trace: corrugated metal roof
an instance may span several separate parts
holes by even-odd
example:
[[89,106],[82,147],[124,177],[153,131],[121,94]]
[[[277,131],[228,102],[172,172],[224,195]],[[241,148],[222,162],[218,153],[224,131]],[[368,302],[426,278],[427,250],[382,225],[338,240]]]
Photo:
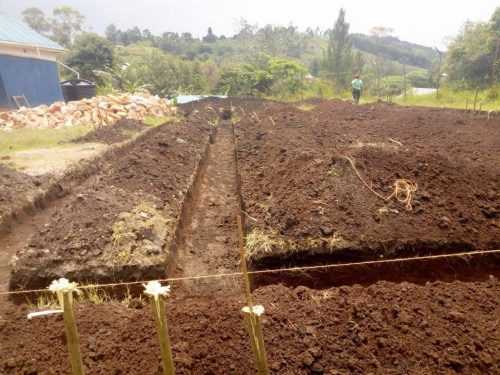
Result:
[[54,49],[63,49],[59,44],[38,33],[22,22],[10,18],[3,14],[0,14],[0,41],[3,41],[43,47]]

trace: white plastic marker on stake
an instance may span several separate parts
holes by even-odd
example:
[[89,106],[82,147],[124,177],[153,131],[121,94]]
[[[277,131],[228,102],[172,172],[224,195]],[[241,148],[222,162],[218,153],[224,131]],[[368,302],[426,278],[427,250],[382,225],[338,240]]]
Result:
[[61,310],[44,310],[46,311],[32,312],[27,314],[27,318],[30,319],[37,317],[52,315],[57,314],[61,314],[65,311]]
[[142,284],[145,288],[145,294],[147,294],[150,301],[155,319],[163,364],[163,371],[164,375],[174,375],[175,373],[172,357],[171,347],[168,330],[168,326],[165,313],[165,309],[162,297],[170,295],[170,286],[163,286],[157,281],[151,281],[146,284]]
[[73,306],[73,294],[78,291],[77,284],[61,277],[59,280],[54,280],[48,289],[56,294],[60,304],[63,309],[63,316],[69,351],[72,370],[73,375],[84,375],[83,363],[79,346],[77,329]]

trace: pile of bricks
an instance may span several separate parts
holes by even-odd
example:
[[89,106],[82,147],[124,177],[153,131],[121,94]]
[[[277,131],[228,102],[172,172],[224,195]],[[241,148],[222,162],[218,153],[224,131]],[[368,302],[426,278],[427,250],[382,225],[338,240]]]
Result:
[[43,105],[33,108],[22,107],[16,111],[0,113],[0,130],[7,131],[18,128],[58,128],[82,125],[106,126],[124,118],[141,120],[147,117],[168,117],[176,114],[176,108],[172,106],[169,100],[146,94],[126,94],[99,96],[92,98],[69,102],[56,102],[49,106]]

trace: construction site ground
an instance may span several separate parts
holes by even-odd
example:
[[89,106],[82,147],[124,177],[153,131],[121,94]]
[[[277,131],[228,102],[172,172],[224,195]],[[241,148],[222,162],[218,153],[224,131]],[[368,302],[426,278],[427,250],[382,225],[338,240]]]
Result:
[[[67,374],[70,370],[61,315],[26,320],[26,313],[42,308],[29,288],[45,288],[55,278],[65,276],[82,284],[137,281],[170,278],[187,279],[171,282],[172,294],[166,304],[176,369],[179,374],[255,374],[249,341],[240,310],[246,303],[240,269],[236,216],[242,215],[251,271],[377,261],[356,266],[258,274],[252,276],[254,302],[264,305],[264,335],[270,369],[273,374],[410,374],[499,373],[500,259],[497,253],[385,263],[389,260],[500,249],[500,119],[483,113],[403,107],[379,103],[356,106],[349,102],[317,100],[288,104],[262,100],[209,100],[183,105],[185,120],[145,130],[138,123],[132,126],[138,133],[127,142],[104,133],[93,135],[83,141],[119,142],[113,148],[57,177],[45,175],[35,177],[1,166],[0,278],[3,291],[24,293],[0,296],[0,372],[7,374]],[[139,294],[140,284],[132,284],[131,295],[122,288],[101,288],[102,303],[78,302],[76,312],[84,365],[88,374],[162,374],[161,362],[152,313]],[[227,275],[196,280],[199,275]],[[397,196],[390,196],[399,180]]]

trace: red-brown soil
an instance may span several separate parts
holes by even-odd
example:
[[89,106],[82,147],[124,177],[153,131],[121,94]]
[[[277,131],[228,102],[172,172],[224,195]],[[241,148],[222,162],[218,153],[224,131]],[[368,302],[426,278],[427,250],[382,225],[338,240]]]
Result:
[[[27,246],[19,250],[14,261],[11,285],[45,285],[49,280],[65,275],[70,278],[82,281],[101,280],[135,280],[143,278],[157,278],[163,276],[172,240],[175,236],[176,226],[182,214],[182,207],[208,143],[210,129],[205,125],[198,123],[166,124],[139,142],[125,155],[110,161],[110,165],[101,173],[96,174],[90,182],[59,209],[53,212],[44,224],[36,228]],[[143,208],[134,213],[133,209],[144,204],[157,213],[158,217],[166,221],[166,234],[151,225],[144,225],[136,232],[125,227],[122,231],[125,235],[124,243],[131,236],[132,249],[125,249],[121,239],[113,241],[114,225],[121,221],[124,225],[127,221],[136,220],[145,222],[154,218]]]
[[[500,372],[499,307],[500,284],[496,278],[482,283],[438,283],[419,286],[408,283],[396,284],[380,282],[367,287],[355,286],[316,291],[301,287],[292,290],[279,286],[270,286],[254,292],[255,301],[265,306],[264,333],[269,365],[273,374],[495,374]],[[176,369],[178,374],[255,374],[250,347],[240,310],[243,305],[242,297],[229,295],[214,295],[209,298],[172,298],[167,301],[166,307]],[[87,374],[161,374],[160,356],[152,314],[149,307],[133,309],[111,304],[95,305],[87,303],[78,304],[76,313],[83,359]],[[0,325],[0,373],[5,374],[69,374],[70,369],[61,317],[52,316],[27,321],[27,307],[7,305],[2,307]]]
[[[242,181],[242,194],[247,213],[252,219],[247,220],[247,233],[257,228],[275,238],[293,242],[295,249],[291,252],[308,254],[333,252],[345,256],[362,258],[434,251],[451,251],[471,249],[498,248],[500,244],[500,130],[499,117],[486,120],[485,116],[475,117],[457,111],[393,106],[382,104],[355,106],[347,102],[331,101],[321,103],[311,111],[303,111],[291,106],[276,105],[258,112],[258,116],[247,115],[237,127],[238,160]],[[362,177],[380,194],[388,196],[396,179],[407,179],[418,185],[410,212],[394,199],[386,202],[371,192],[358,177],[346,157],[351,158]],[[285,252],[276,249],[274,255]]]
[[20,201],[26,200],[29,195],[35,195],[35,194],[42,182],[40,178],[34,177],[28,175],[10,168],[0,162],[0,224],[3,220],[4,216],[10,214],[11,208]]
[[[358,106],[336,101],[308,100],[317,107],[310,111],[299,110],[295,106],[266,100],[208,100],[184,106],[186,122],[155,128],[96,165],[79,186],[71,190],[61,186],[67,196],[43,210],[1,240],[0,251],[19,249],[10,288],[20,285],[46,287],[54,277],[64,276],[81,281],[134,280],[170,276],[183,277],[235,271],[239,268],[235,217],[243,208],[247,235],[255,229],[272,232],[271,237],[296,246],[292,255],[284,247],[254,260],[253,268],[336,262],[497,247],[499,243],[500,120],[451,111],[401,107],[382,104]],[[499,332],[500,294],[498,255],[338,268],[314,272],[274,273],[254,278],[253,302],[265,305],[264,334],[272,374],[494,374],[500,372]],[[167,309],[176,368],[178,374],[255,374],[250,346],[240,310],[246,304],[239,276],[173,283]],[[86,374],[162,374],[160,356],[151,309],[136,298],[124,306],[116,303],[92,304],[87,301],[77,303],[76,313]],[[34,309],[16,299],[17,306],[0,295],[0,374],[69,374],[70,370],[62,321],[57,315],[28,321],[25,314]],[[387,195],[395,178],[407,178],[419,185],[409,212],[397,201],[383,202],[365,187],[344,156],[350,156],[362,176],[378,192]],[[232,106],[236,143],[228,121],[216,119]],[[117,222],[130,242],[112,242]],[[127,258],[123,258],[123,244],[132,244]],[[329,240],[335,239],[332,256]]]
[[82,143],[97,142],[109,144],[118,143],[127,140],[134,134],[138,133],[148,127],[139,120],[124,119],[108,126],[102,126],[95,130],[90,132],[83,136],[74,139],[70,142],[77,143]]

